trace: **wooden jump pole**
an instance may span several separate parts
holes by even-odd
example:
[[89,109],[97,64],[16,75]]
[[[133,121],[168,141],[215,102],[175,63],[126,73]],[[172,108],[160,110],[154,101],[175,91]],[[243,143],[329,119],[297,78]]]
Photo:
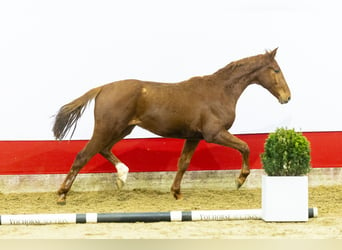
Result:
[[[122,213],[90,213],[78,214],[74,213],[54,214],[30,214],[8,215],[0,215],[0,225],[32,225],[55,224],[68,224],[91,223],[124,223],[147,222],[170,222],[193,221],[215,221],[238,220],[257,220],[262,219],[262,209],[247,209],[245,210],[205,210],[183,211],[159,212]],[[317,208],[308,208],[308,218],[313,218],[318,216],[318,212]]]

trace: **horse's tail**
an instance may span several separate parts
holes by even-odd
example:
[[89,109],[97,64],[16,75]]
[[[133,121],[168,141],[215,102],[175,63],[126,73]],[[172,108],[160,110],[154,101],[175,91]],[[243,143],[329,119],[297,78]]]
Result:
[[54,125],[52,130],[54,134],[55,138],[60,140],[63,139],[71,128],[74,127],[73,131],[70,138],[71,138],[76,128],[78,119],[81,117],[88,103],[100,93],[102,87],[98,87],[90,90],[82,96],[67,104],[61,107],[56,116]]

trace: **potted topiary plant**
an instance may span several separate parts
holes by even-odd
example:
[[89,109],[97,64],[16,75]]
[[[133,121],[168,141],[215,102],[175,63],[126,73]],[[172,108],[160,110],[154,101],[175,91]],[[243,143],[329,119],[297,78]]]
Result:
[[267,139],[264,146],[264,153],[260,154],[264,170],[267,175],[262,176],[262,207],[263,219],[266,221],[308,221],[308,179],[307,175],[311,169],[310,164],[310,144],[306,137],[292,129],[280,128],[270,134]]

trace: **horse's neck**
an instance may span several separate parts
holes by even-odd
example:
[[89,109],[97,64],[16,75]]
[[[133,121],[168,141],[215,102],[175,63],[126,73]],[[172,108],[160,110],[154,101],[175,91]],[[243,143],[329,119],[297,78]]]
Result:
[[229,102],[236,104],[236,103],[243,92],[249,85],[253,83],[253,81],[249,75],[241,76],[242,77],[237,77],[233,74],[231,75],[225,75],[228,77],[220,77],[213,75],[212,76],[212,82],[215,82],[215,86],[214,89],[221,93],[226,97]]
[[238,100],[244,91],[252,82],[247,79],[239,79],[239,80],[228,83],[227,84],[225,88],[225,93],[227,96],[235,106]]
[[230,99],[236,103],[239,98],[243,92],[247,87],[255,82],[256,75],[259,69],[265,66],[263,61],[261,61],[259,56],[244,59],[234,62],[219,70],[211,76],[218,85],[224,87],[225,94],[229,96]]

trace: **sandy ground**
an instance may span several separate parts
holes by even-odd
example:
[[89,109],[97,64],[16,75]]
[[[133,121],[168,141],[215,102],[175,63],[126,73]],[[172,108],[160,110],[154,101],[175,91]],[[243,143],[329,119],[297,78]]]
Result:
[[[284,239],[342,239],[342,185],[340,186],[325,186],[309,188],[309,207],[317,207],[319,212],[318,218],[311,218],[308,222],[296,223],[267,223],[261,220],[210,221],[190,222],[125,223],[77,224],[41,225],[0,225],[0,238],[13,239],[21,238],[76,239],[91,239],[95,238],[110,239],[236,239],[244,238],[257,239],[279,238]],[[179,210],[184,211],[188,210],[225,209],[248,209],[261,208],[261,189],[245,189],[240,190],[194,189],[183,189],[185,197],[182,201],[175,201],[168,191],[159,191],[148,189],[138,189],[127,191],[77,192],[70,192],[66,206],[60,206],[56,204],[56,193],[38,193],[0,194],[0,214],[64,213],[87,213],[94,212],[98,213],[119,212],[153,212]]]

